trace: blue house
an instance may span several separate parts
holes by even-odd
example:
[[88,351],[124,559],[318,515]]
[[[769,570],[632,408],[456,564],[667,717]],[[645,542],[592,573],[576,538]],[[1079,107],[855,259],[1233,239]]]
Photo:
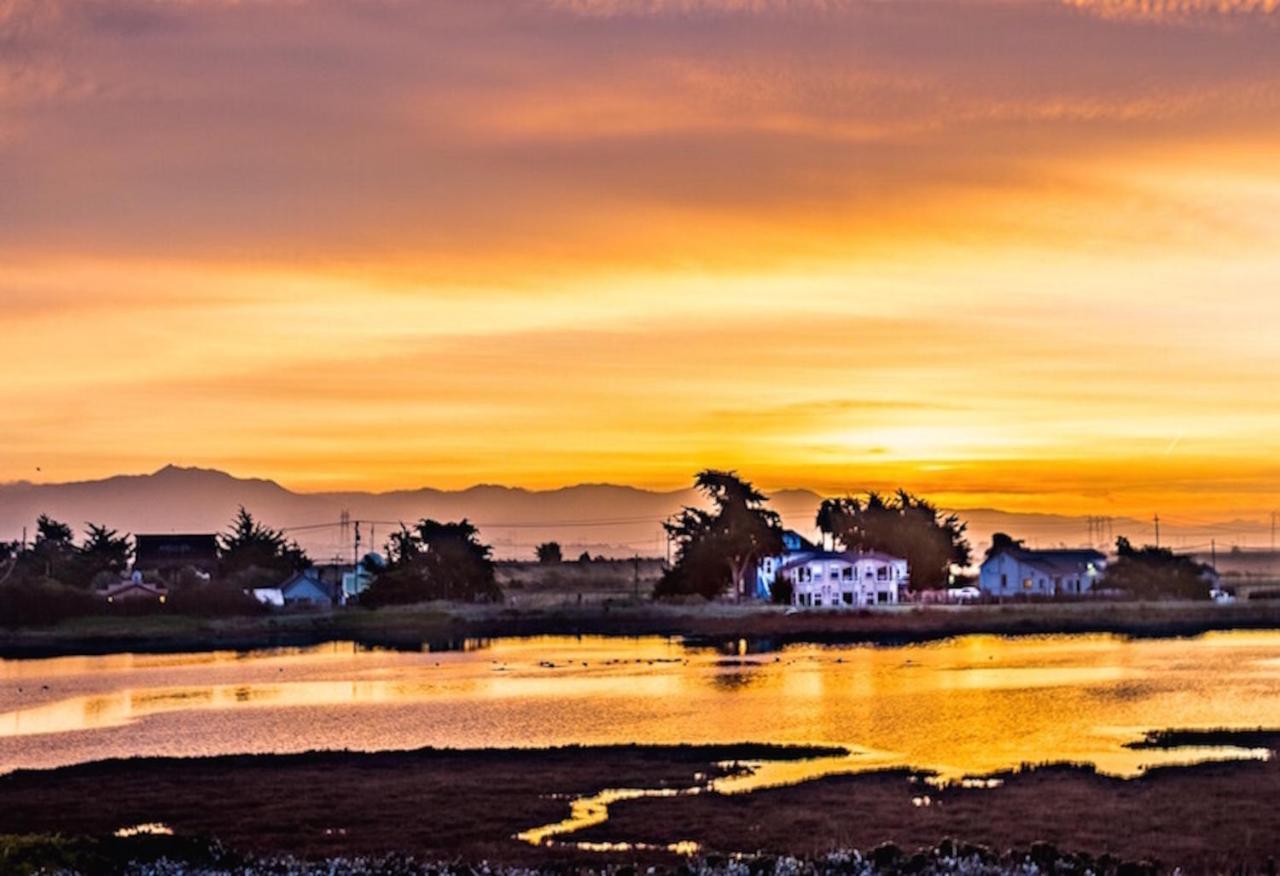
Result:
[[330,608],[335,604],[337,595],[333,587],[322,579],[320,571],[315,568],[309,568],[295,573],[280,585],[279,589],[285,605],[307,605],[324,608]]
[[979,583],[983,594],[997,597],[1028,596],[1041,597],[1086,595],[1094,592],[1107,566],[1107,557],[1093,549],[1075,550],[1062,549],[1050,550],[1033,550],[1018,546],[1007,546],[994,550],[981,565]]
[[757,598],[767,600],[771,598],[772,588],[780,569],[785,565],[796,560],[813,554],[818,551],[818,547],[794,530],[784,530],[782,537],[785,552],[779,556],[762,558],[757,565],[755,593]]

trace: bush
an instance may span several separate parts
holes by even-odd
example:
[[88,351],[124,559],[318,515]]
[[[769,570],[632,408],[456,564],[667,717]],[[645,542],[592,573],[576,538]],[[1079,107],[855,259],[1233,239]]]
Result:
[[168,598],[168,605],[173,613],[202,617],[222,617],[255,615],[264,613],[268,610],[251,595],[232,585],[214,583],[187,587],[172,592]]
[[148,872],[144,866],[166,861],[171,863],[156,872],[175,873],[189,870],[205,872],[204,868],[222,867],[227,871],[242,872],[238,856],[227,853],[215,842],[197,837],[143,835],[125,838],[111,837],[68,837],[57,835],[0,835],[0,872],[9,876],[43,876],[47,874],[94,874]]
[[50,626],[69,618],[102,613],[106,606],[99,598],[84,590],[67,586],[48,579],[38,579],[13,582],[0,587],[0,626],[15,628],[25,626]]
[[794,594],[794,586],[791,580],[779,574],[776,578],[771,589],[771,594],[772,602],[776,604],[788,605],[792,603]]

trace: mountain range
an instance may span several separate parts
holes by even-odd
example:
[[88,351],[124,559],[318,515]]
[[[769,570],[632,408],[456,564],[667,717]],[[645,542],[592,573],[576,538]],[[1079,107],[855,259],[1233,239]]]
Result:
[[[586,552],[608,556],[662,556],[667,549],[661,522],[683,506],[698,503],[693,490],[653,491],[613,484],[585,484],[543,491],[484,484],[455,492],[429,488],[388,492],[294,492],[271,480],[239,478],[218,470],[167,466],[149,475],[121,475],[99,480],[56,484],[10,483],[0,485],[0,540],[32,537],[36,517],[44,512],[79,529],[91,521],[129,533],[222,532],[241,505],[270,526],[284,529],[316,559],[352,556],[358,520],[362,551],[381,548],[390,529],[427,517],[445,520],[468,519],[477,524],[499,558],[528,558],[541,541],[560,541],[567,557]],[[1040,546],[1081,545],[1090,539],[1087,518],[1063,515],[1021,514],[991,509],[971,509],[958,512],[969,525],[970,540],[978,553],[988,544],[992,533],[1003,530]],[[813,537],[815,512],[823,497],[806,489],[775,492],[770,500],[789,526]],[[1112,519],[1113,534],[1142,533],[1150,526],[1124,517]],[[344,512],[352,523],[344,527],[339,523]]]

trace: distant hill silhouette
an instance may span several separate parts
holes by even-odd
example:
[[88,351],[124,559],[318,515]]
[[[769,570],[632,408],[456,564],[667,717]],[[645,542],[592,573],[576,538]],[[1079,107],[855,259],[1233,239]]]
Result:
[[[0,485],[0,539],[16,539],[43,512],[69,523],[79,532],[87,522],[102,523],[130,533],[221,532],[241,504],[272,527],[297,528],[290,534],[317,559],[352,555],[351,529],[344,540],[336,521],[344,510],[355,520],[375,522],[362,524],[363,549],[381,549],[388,532],[400,521],[410,523],[424,517],[473,520],[501,558],[532,558],[534,545],[546,540],[559,540],[568,559],[584,551],[609,556],[661,556],[666,549],[660,521],[697,498],[691,490],[663,492],[609,484],[585,484],[541,491],[484,484],[456,492],[427,488],[386,492],[293,492],[270,480],[238,478],[218,470],[166,466],[153,474],[117,476],[95,481],[40,485],[23,482]],[[968,522],[975,553],[980,556],[994,531],[1005,531],[1040,545],[1081,545],[1089,528],[1082,517],[1019,514],[990,509],[960,511]],[[788,525],[812,536],[814,515],[822,497],[808,490],[784,490],[771,497]],[[1144,532],[1138,521],[1116,519],[1114,532]]]

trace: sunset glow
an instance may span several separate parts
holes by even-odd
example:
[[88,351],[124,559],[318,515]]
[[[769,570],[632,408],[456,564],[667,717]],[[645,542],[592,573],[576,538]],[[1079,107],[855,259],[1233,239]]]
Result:
[[1273,0],[323,0],[0,0],[0,480],[68,481],[184,463],[279,480],[294,489],[460,487],[483,481],[544,488],[594,480],[677,488],[702,466],[736,468],[766,487],[845,491],[906,486],[951,507],[1219,518],[1269,514],[1280,502],[1280,6]]

